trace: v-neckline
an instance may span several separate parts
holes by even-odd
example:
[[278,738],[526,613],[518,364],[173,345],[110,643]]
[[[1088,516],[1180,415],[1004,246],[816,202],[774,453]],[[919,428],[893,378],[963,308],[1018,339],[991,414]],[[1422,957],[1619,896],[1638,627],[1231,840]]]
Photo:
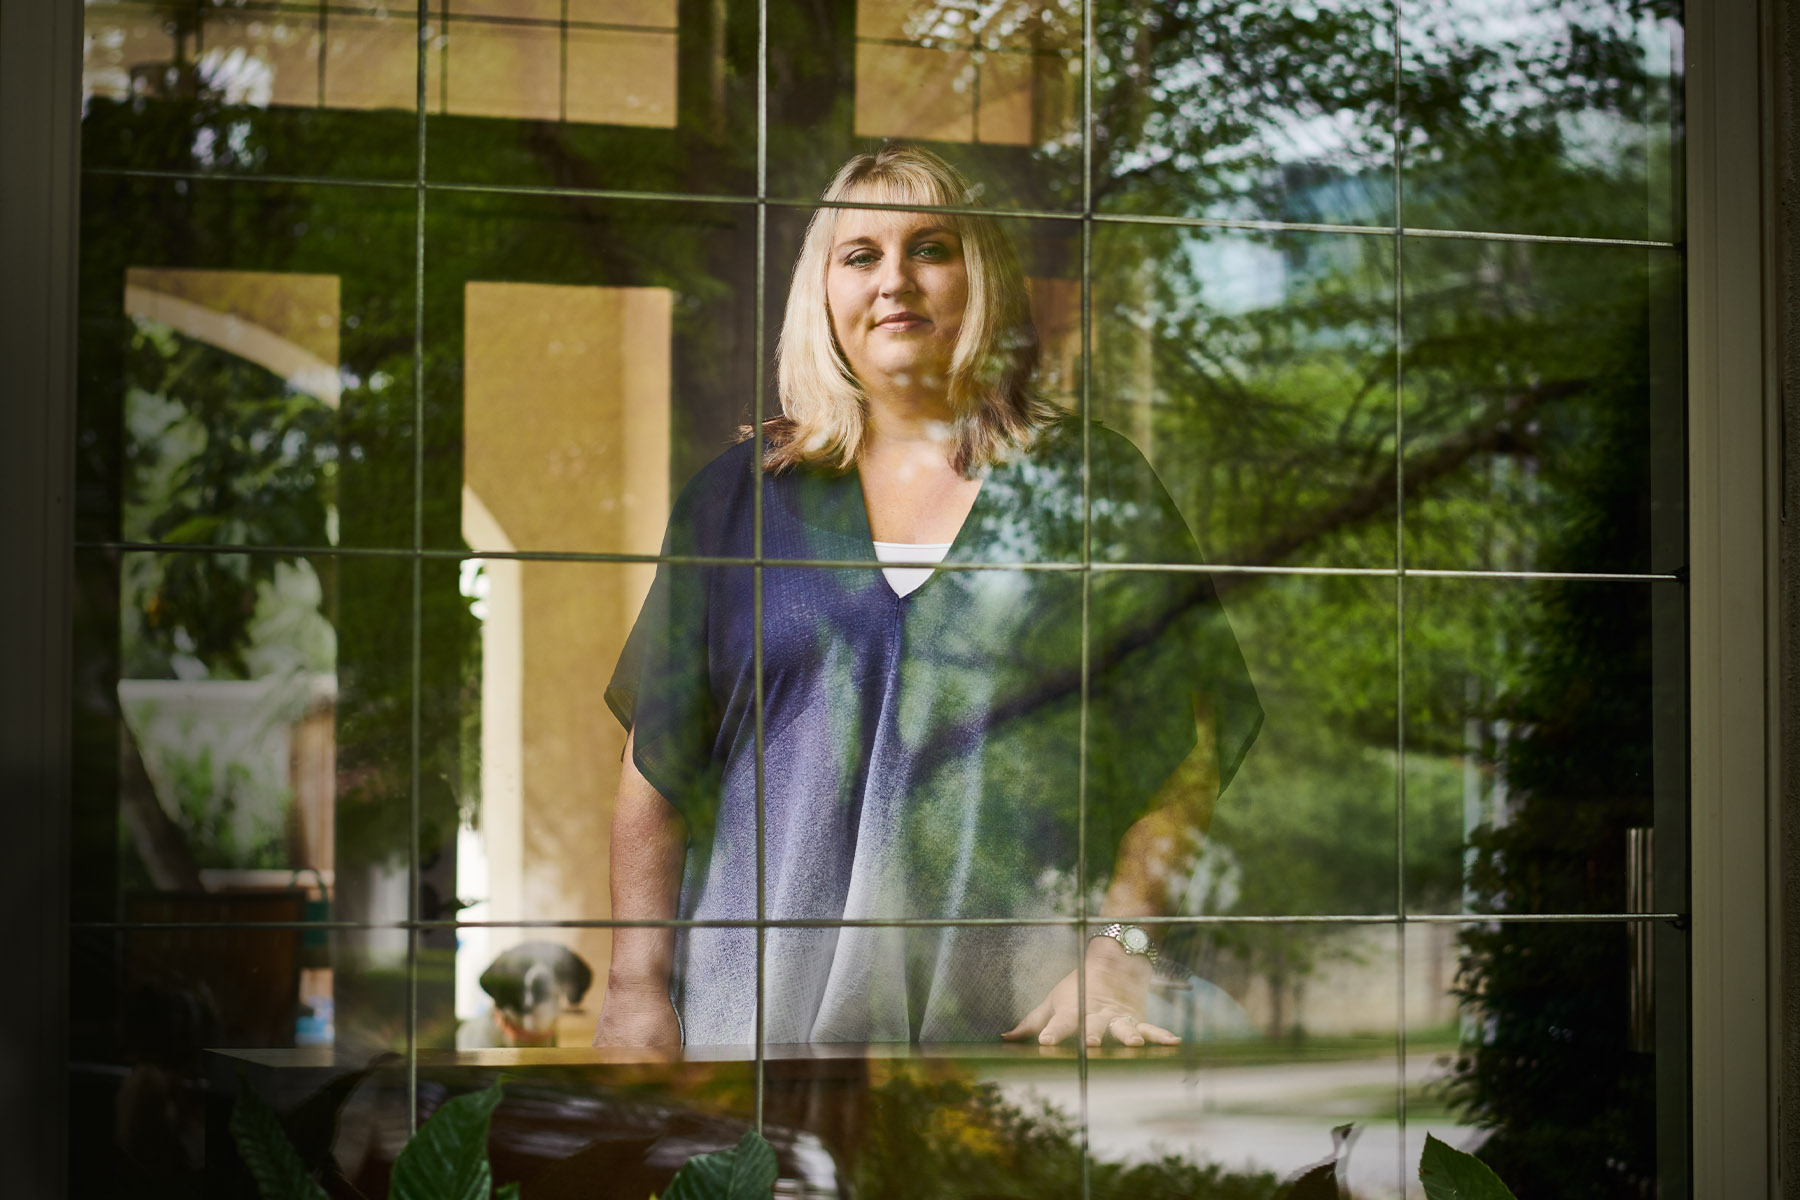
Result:
[[875,548],[866,495],[863,488],[860,464],[851,464],[847,480],[853,485],[856,502],[853,506],[860,517],[857,534],[867,559],[876,564],[882,583],[898,602],[907,602],[933,583],[941,573],[937,568],[946,563],[960,560],[968,533],[989,489],[989,484],[999,465],[991,465],[985,468],[980,484],[968,510],[952,538],[944,555],[934,567],[931,576],[904,595],[896,593],[881,568],[890,564],[882,564]]

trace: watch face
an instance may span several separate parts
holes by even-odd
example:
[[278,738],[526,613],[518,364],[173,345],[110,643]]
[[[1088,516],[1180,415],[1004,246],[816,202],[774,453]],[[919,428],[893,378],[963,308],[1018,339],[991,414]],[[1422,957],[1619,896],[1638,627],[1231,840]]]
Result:
[[1150,946],[1150,940],[1148,934],[1139,927],[1131,926],[1122,930],[1119,939],[1124,948],[1131,954],[1144,954]]

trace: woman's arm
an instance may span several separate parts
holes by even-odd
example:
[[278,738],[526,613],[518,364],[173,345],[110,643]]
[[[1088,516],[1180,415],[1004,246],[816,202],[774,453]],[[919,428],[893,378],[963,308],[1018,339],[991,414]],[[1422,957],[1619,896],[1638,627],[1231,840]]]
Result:
[[[686,832],[682,818],[635,766],[632,737],[628,736],[614,808],[610,844],[610,891],[613,917],[623,920],[664,920],[676,917],[685,854]],[[681,1031],[669,994],[675,930],[668,927],[615,928],[606,988],[593,1045],[672,1049],[681,1046]]]
[[1122,837],[1112,879],[1102,906],[1102,915],[1115,918],[1152,918],[1170,913],[1177,904],[1176,886],[1183,885],[1210,825],[1219,786],[1216,728],[1212,711],[1202,698],[1196,698],[1194,706],[1196,745],[1159,790],[1148,813],[1130,826]]
[[[1176,903],[1175,884],[1184,879],[1210,823],[1219,783],[1215,728],[1210,709],[1199,699],[1195,700],[1196,746],[1156,795],[1154,808],[1128,828],[1121,841],[1111,882],[1099,915],[1120,920],[1141,919],[1157,935],[1152,918],[1169,913]],[[1142,1045],[1148,1040],[1172,1045],[1179,1037],[1144,1020],[1152,967],[1147,957],[1128,955],[1115,939],[1099,936],[1089,941],[1086,953],[1086,1041],[1096,1046],[1109,1036],[1126,1045]],[[1003,1037],[1015,1041],[1036,1034],[1041,1044],[1059,1044],[1082,1025],[1076,972],[1072,972],[1054,987],[1048,997]]]

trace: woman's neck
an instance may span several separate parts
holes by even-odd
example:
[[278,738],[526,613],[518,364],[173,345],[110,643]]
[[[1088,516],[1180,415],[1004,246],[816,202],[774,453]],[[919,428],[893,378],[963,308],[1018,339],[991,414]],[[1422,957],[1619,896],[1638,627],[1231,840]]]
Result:
[[954,415],[946,395],[934,389],[896,387],[870,392],[863,452],[865,456],[898,453],[910,457],[930,450],[948,458],[955,435]]
[[875,540],[910,543],[948,543],[955,538],[973,504],[982,482],[969,478],[949,465],[955,434],[950,406],[940,398],[934,403],[896,405],[872,395],[866,433],[858,464],[871,533]]

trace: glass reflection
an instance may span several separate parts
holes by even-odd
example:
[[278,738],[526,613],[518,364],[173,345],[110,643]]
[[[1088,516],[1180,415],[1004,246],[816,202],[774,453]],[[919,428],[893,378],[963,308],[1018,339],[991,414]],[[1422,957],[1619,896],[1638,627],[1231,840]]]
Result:
[[1393,220],[1394,35],[1389,7],[1343,0],[1323,4],[1225,3],[1150,4],[1135,0],[1103,0],[1093,5],[1095,45],[1093,204],[1102,211],[1337,224],[1390,224]]
[[[450,584],[459,615],[474,633],[465,643],[461,675],[443,678],[433,706],[444,705],[445,735],[460,742],[460,799],[454,827],[437,828],[420,853],[430,860],[444,855],[453,861],[442,887],[444,895],[466,898],[457,915],[467,921],[594,920],[612,916],[604,861],[626,732],[607,709],[606,685],[658,568],[648,564],[564,563],[492,558],[466,561]],[[610,937],[604,930],[580,930],[569,945],[604,976]],[[460,1001],[466,1016],[472,987],[459,973]],[[665,574],[698,570],[663,566]]]
[[1395,429],[1392,246],[1383,239],[1299,233],[1268,235],[1163,226],[1107,224],[1098,228],[1091,254],[1094,358],[1092,411],[1143,450],[1180,508],[1209,562],[1250,565],[1391,566],[1394,560]]
[[[1197,806],[1196,838],[1186,855],[1168,862],[1165,912],[1214,916],[1394,912],[1396,905],[1394,873],[1397,831],[1395,592],[1390,579],[1234,574],[1216,574],[1211,581],[1230,622],[1204,621],[1193,626],[1189,663],[1220,657],[1228,639],[1240,646],[1262,715],[1261,727],[1247,727],[1243,718],[1251,713],[1220,685],[1195,683],[1208,703],[1199,714],[1202,736],[1213,741],[1219,769],[1242,762],[1212,806],[1202,778],[1178,774],[1162,795]],[[1110,733],[1089,723],[1089,797],[1115,773],[1145,753],[1144,724]],[[1111,571],[1095,577],[1092,644],[1098,649],[1131,631],[1108,610],[1104,582]],[[1110,685],[1130,699],[1140,686],[1141,670],[1108,685],[1102,676],[1090,691]],[[1190,930],[1170,928],[1168,954],[1184,960]],[[1160,588],[1174,589],[1168,574],[1144,574]],[[1255,744],[1234,754],[1249,733]],[[1090,831],[1098,814],[1090,807]]]
[[82,329],[80,529],[85,540],[280,547],[405,546],[412,541],[411,352],[413,316],[404,291],[412,223],[407,204],[371,190],[216,182],[156,182],[88,176],[84,184]]
[[[387,13],[379,6],[263,5],[144,2],[84,5],[83,158],[85,165],[391,178],[412,175],[416,162],[416,111],[420,61],[416,11]],[[429,78],[427,94],[437,97],[436,78]]]
[[1078,135],[1080,16],[1078,6],[1025,1],[980,8],[923,0],[900,5],[860,0],[856,7],[857,46],[854,130],[857,136],[1030,146]]
[[655,554],[661,546],[671,504],[688,478],[717,455],[749,420],[754,391],[753,313],[737,298],[753,287],[755,264],[753,217],[738,206],[702,206],[466,196],[433,200],[427,216],[427,381],[433,442],[443,450],[430,466],[427,537],[436,544],[487,550]]
[[[505,1091],[490,1124],[488,1145],[496,1186],[519,1182],[522,1193],[550,1198],[599,1194],[632,1198],[666,1194],[676,1172],[691,1155],[731,1148],[754,1123],[756,1078],[751,1061],[694,1057],[674,1064],[618,1061],[596,1052],[483,1051],[451,1056],[428,1052],[421,1056],[417,1097],[421,1114],[433,1111],[446,1100],[499,1082]],[[782,1123],[766,1108],[764,1131],[776,1152],[778,1175],[790,1195],[832,1195],[836,1181],[833,1161],[818,1137]]]
[[[76,912],[82,920],[229,925],[254,922],[365,922],[373,928],[299,934],[299,1002],[315,1011],[277,1037],[261,1024],[253,1039],[222,1045],[324,1045],[359,1054],[405,1048],[411,953],[402,923],[429,907],[409,894],[411,653],[411,568],[406,560],[198,552],[114,555],[93,550],[77,558],[82,613],[110,612],[112,628],[83,619],[75,646],[81,688],[75,716],[84,753],[75,783]],[[230,938],[218,947],[202,939],[145,951],[146,961],[164,959],[231,975]],[[421,1028],[430,1030],[439,990],[427,981],[417,989]],[[248,1012],[217,984],[225,1028]],[[447,656],[435,646],[419,665],[431,680]],[[426,829],[439,818],[430,790],[418,808]],[[444,766],[435,744],[421,759],[435,772]],[[255,909],[270,896],[285,897],[285,910]]]
[[983,202],[1002,208],[1069,209],[1081,204],[1081,9],[1073,0],[1018,0],[982,5],[922,0],[895,3],[843,0],[822,7],[779,0],[770,7],[769,72],[769,187],[774,196],[811,199],[846,156],[882,137],[924,142],[982,183]]
[[1466,569],[1608,572],[1672,571],[1685,562],[1682,380],[1679,353],[1679,268],[1673,252],[1629,248],[1409,239],[1405,246],[1407,559],[1413,566]]
[[434,178],[525,186],[739,195],[755,194],[758,9],[750,0],[723,0],[678,11],[676,0],[475,0],[449,4],[440,22],[432,22],[427,50],[429,170]]
[[[82,623],[76,650],[86,675],[111,682],[83,692],[78,710],[86,740],[112,742],[108,759],[87,764],[78,791],[83,918],[131,920],[124,898],[145,891],[187,895],[305,884],[322,889],[340,920],[401,921],[411,916],[406,888],[410,679],[411,575],[406,561],[200,552],[114,555],[90,551],[79,558],[83,610],[111,611],[112,629]],[[437,664],[447,656],[434,648],[426,662]]]
[[121,770],[117,794],[123,886],[181,892],[217,891],[295,879],[304,871],[319,886],[330,887],[337,841],[338,617],[343,577],[335,560],[227,554],[125,554],[112,561],[83,558],[94,583],[111,566],[116,590],[116,703]]
[[1402,127],[1406,130],[1403,224],[1407,226],[1582,236],[1673,240],[1679,227],[1677,127],[1681,81],[1681,4],[1606,0],[1566,0],[1551,4],[1512,0],[1502,3],[1409,6],[1400,14]]
[[[1680,602],[1672,583],[1411,579],[1407,580],[1407,854],[1409,906],[1427,911],[1489,911],[1509,913],[1606,913],[1632,910],[1628,849],[1630,830],[1655,826],[1660,792],[1672,786],[1657,742],[1671,729],[1685,728],[1678,691],[1671,689],[1671,663],[1655,647],[1656,606]],[[1679,843],[1662,848],[1679,860]]]
[[133,331],[126,361],[125,410],[127,478],[121,534],[126,540],[242,544],[327,545],[337,540],[335,413],[342,401],[339,369],[340,281],[336,276],[132,267],[125,272],[124,309]]
[[[1407,1161],[1416,1163],[1427,1132],[1477,1153],[1517,1194],[1582,1196],[1656,1195],[1672,1152],[1660,1137],[1685,1137],[1687,1032],[1671,993],[1664,992],[1651,1020],[1636,1021],[1630,1001],[1644,965],[1630,956],[1634,925],[1616,922],[1444,926],[1454,937],[1462,984],[1453,994],[1457,1018],[1454,1043],[1407,1057]],[[1673,962],[1686,954],[1680,933],[1660,925],[1652,935]],[[1683,1114],[1671,1128],[1662,1114],[1671,1104]],[[1424,1196],[1416,1177],[1408,1182],[1407,1197]]]
[[[1396,926],[1227,925],[1204,929],[1206,976],[1173,991],[1184,1043],[1152,1052],[1112,1052],[1089,1063],[1087,1087],[1088,1139],[1095,1195],[1270,1195],[1320,1162],[1337,1159],[1336,1174],[1348,1193],[1362,1198],[1399,1196],[1399,992],[1403,950]],[[1440,955],[1429,964],[1412,957],[1429,935],[1406,937],[1406,968],[1443,994],[1454,985],[1455,955]],[[1408,1053],[1424,1056],[1432,1046],[1453,1046],[1448,1023],[1408,1038]]]
[[[226,1131],[236,1089],[250,1085],[279,1112],[308,1166],[333,1181],[359,1177],[370,1145],[397,1145],[407,1133],[402,1053],[334,1044],[333,976],[350,934],[272,923],[297,921],[324,902],[315,877],[296,882],[243,880],[205,893],[132,897],[125,906],[130,927],[110,932],[76,931],[71,943],[72,994],[69,1096],[71,1125],[84,1131],[83,1152],[71,1159],[71,1195],[189,1195],[254,1192]],[[405,1052],[405,990],[390,991],[384,1021],[401,1033],[391,1050]],[[383,1079],[400,1083],[399,1091],[374,1086]]]
[[440,112],[453,115],[671,128],[675,123],[677,45],[674,4],[640,3],[586,4],[582,14],[563,21],[558,4],[459,4],[452,7],[444,38],[432,43],[437,55],[427,68],[439,72],[443,85]]

